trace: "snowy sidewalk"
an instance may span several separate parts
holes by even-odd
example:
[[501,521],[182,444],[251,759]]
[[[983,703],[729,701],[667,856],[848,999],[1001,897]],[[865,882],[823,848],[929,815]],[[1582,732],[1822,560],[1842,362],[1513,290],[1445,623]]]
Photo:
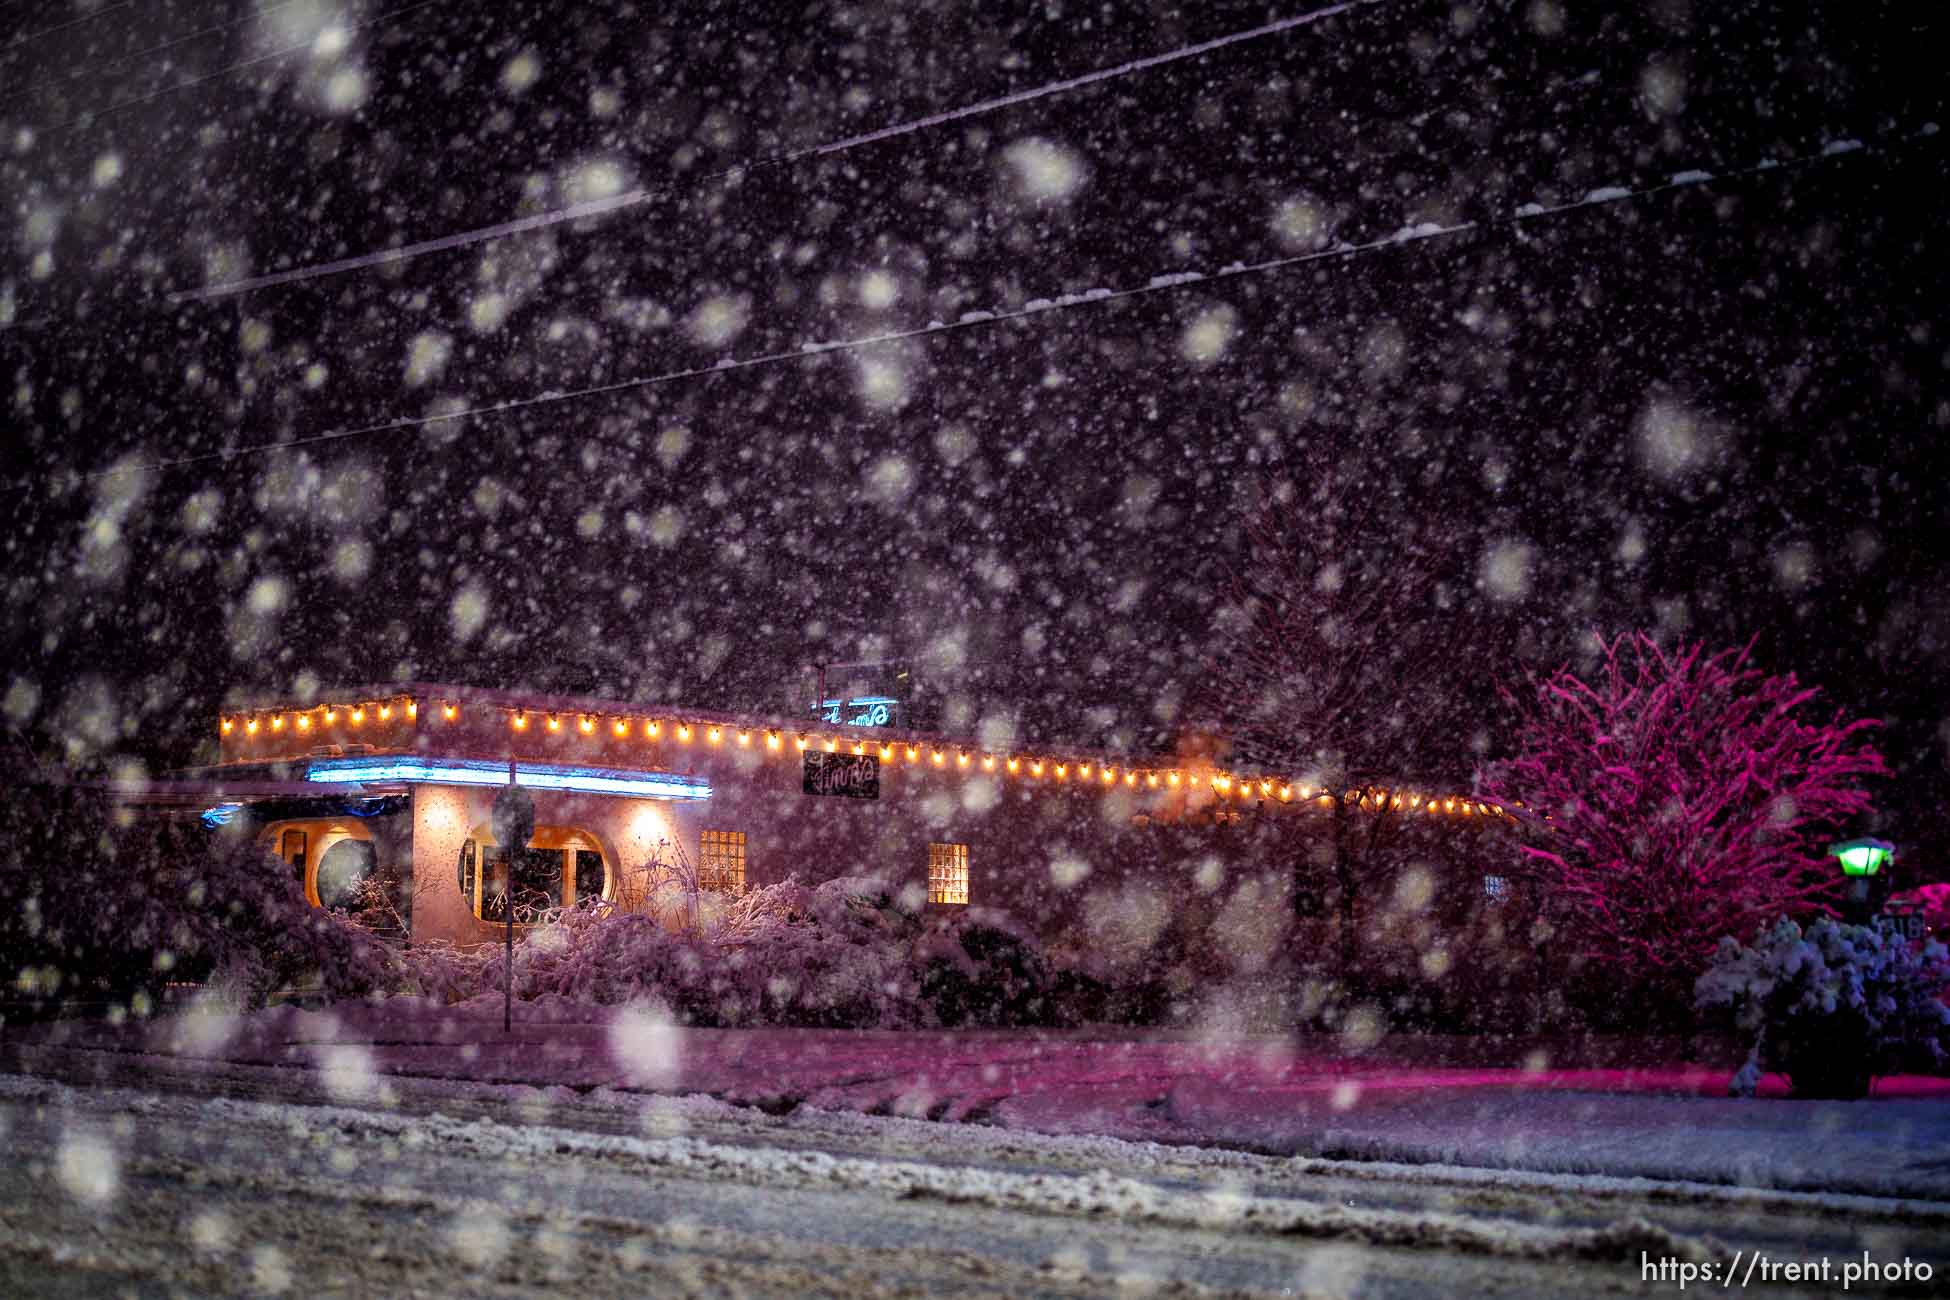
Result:
[[1494,1045],[1396,1037],[1371,1054],[1342,1054],[1334,1040],[1261,1038],[1212,1041],[1146,1031],[898,1031],[683,1029],[646,1015],[607,1008],[519,1006],[514,1035],[503,1036],[498,1008],[491,1017],[401,999],[381,1006],[352,1004],[314,1013],[286,1007],[248,1016],[187,1012],[135,1028],[76,1022],[8,1027],[0,1037],[0,1070],[182,1086],[232,1069],[307,1078],[332,1100],[386,1099],[389,1080],[416,1079],[415,1096],[483,1084],[559,1088],[632,1106],[637,1094],[704,1095],[778,1114],[800,1108],[980,1123],[1022,1131],[1241,1148],[1270,1153],[1950,1199],[1950,1079],[1885,1079],[1871,1100],[1849,1103],[1784,1100],[1778,1079],[1758,1101],[1725,1098],[1727,1067],[1579,1068],[1511,1047],[1523,1064],[1444,1065],[1464,1051],[1481,1063]]

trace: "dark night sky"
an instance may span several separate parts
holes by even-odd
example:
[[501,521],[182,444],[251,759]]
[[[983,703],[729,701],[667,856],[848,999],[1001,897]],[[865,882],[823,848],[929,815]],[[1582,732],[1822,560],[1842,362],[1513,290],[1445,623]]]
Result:
[[[0,324],[5,393],[6,709],[27,737],[164,763],[186,759],[226,697],[402,676],[777,710],[796,667],[816,659],[914,655],[947,726],[1012,713],[1027,738],[1158,746],[1196,695],[1240,504],[1313,439],[1352,436],[1365,489],[1453,540],[1452,600],[1495,612],[1506,658],[1457,666],[1487,681],[1574,657],[1589,635],[1642,627],[1755,652],[1888,725],[1887,833],[1933,876],[1945,861],[1946,492],[1940,447],[1950,415],[1941,196],[1944,16],[1926,5],[1562,5],[1375,4],[1204,55],[805,160],[781,155],[1304,13],[1246,5],[958,6],[591,6],[289,5],[260,20],[246,6],[144,0],[0,49]],[[879,346],[337,439],[316,435],[712,365],[1197,271],[1206,280]],[[624,187],[658,196],[629,210],[328,277],[177,304],[167,294],[507,222]],[[1434,222],[1472,230],[1255,274],[1210,274]],[[1725,178],[1513,223],[1514,212],[1696,170]],[[10,4],[0,22],[28,35],[67,22],[66,9]]]

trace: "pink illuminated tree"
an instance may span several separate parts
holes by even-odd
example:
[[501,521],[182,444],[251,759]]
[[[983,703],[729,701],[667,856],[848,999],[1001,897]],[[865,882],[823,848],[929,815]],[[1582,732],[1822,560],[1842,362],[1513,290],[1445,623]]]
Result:
[[1520,812],[1525,854],[1571,948],[1587,958],[1616,964],[1650,986],[1684,996],[1723,935],[1747,936],[1778,917],[1823,913],[1840,877],[1824,852],[1832,833],[1871,804],[1861,781],[1888,771],[1864,735],[1873,722],[1816,715],[1816,691],[1788,675],[1767,675],[1750,664],[1751,647],[1706,655],[1702,644],[1669,652],[1640,633],[1604,645],[1601,669],[1589,683],[1567,668],[1538,683],[1534,698],[1515,702],[1522,715],[1514,759],[1492,772],[1486,796]]

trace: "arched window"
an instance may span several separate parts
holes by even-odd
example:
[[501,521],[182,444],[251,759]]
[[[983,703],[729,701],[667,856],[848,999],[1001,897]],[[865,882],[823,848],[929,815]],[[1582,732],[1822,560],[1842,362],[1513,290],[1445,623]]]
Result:
[[373,843],[365,840],[343,838],[332,844],[321,854],[316,871],[315,888],[319,902],[325,908],[336,911],[358,911],[362,902],[362,888],[376,870],[376,857]]
[[460,850],[456,880],[474,915],[488,921],[505,921],[511,892],[515,924],[529,924],[543,919],[548,911],[590,899],[611,897],[612,882],[609,861],[595,835],[575,828],[539,825],[525,848],[515,855],[511,874],[508,850],[495,842],[487,825],[477,826]]
[[360,888],[368,880],[387,876],[386,865],[379,862],[371,830],[359,820],[330,818],[274,822],[260,830],[260,844],[289,864],[309,902],[335,911],[356,912],[361,907]]

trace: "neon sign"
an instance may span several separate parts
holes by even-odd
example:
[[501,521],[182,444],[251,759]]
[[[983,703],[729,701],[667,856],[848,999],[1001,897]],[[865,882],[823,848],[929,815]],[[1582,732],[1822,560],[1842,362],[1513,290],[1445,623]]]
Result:
[[885,696],[865,696],[845,699],[829,699],[813,706],[812,712],[823,721],[834,724],[864,727],[885,727],[893,723],[893,710],[900,704],[896,698]]

